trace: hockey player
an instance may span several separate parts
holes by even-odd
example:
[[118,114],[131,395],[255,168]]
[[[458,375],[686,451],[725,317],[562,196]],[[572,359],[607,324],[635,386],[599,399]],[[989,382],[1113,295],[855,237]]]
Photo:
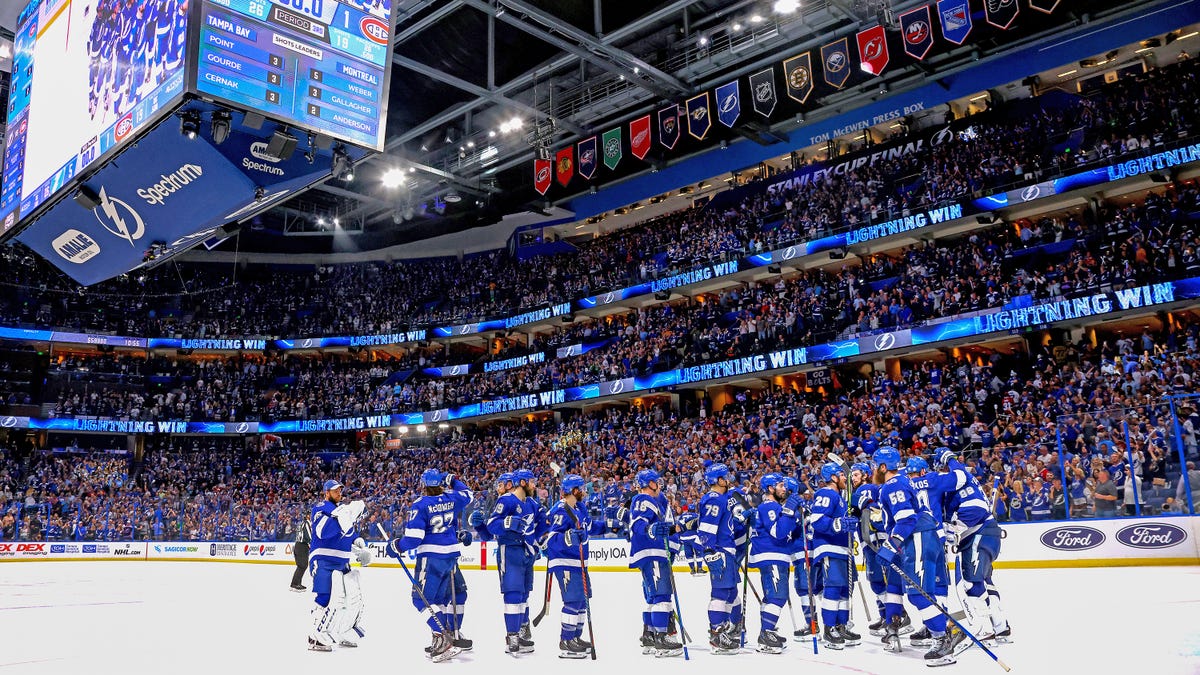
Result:
[[365,635],[362,625],[363,605],[358,570],[351,569],[350,562],[352,556],[365,566],[371,562],[371,551],[357,532],[355,525],[365,512],[365,503],[360,500],[343,503],[343,485],[335,480],[326,480],[323,485],[324,501],[313,508],[311,513],[312,531],[312,543],[309,560],[316,606],[312,610],[313,628],[308,637],[308,646],[311,651],[330,652],[335,644],[345,647],[357,647],[357,640]]
[[681,554],[688,563],[691,576],[697,576],[708,573],[703,564],[702,549],[699,544],[699,536],[696,531],[699,518],[697,514],[691,511],[680,514],[679,523],[681,530],[678,537],[681,548]]
[[[487,542],[492,540],[493,538],[487,527],[488,516],[481,510],[475,510],[468,517],[468,524],[473,529],[475,537],[482,542]],[[506,493],[513,481],[513,476],[511,472],[504,472],[497,479],[494,485],[496,491],[497,499]]]
[[[909,578],[921,584],[926,594],[933,596],[936,591],[937,570],[944,565],[944,551],[935,534],[937,525],[927,507],[919,503],[911,482],[899,472],[901,461],[900,453],[894,448],[885,446],[875,452],[872,459],[876,464],[876,482],[881,484],[880,501],[883,508],[886,538],[877,550],[879,558],[884,565],[895,565],[903,569]],[[923,593],[905,583],[904,589],[934,641],[931,650],[925,654],[926,666],[941,666],[955,663],[954,648],[964,637],[960,631],[947,632],[947,620]],[[885,604],[887,620],[884,641],[890,651],[899,651],[901,647],[899,633],[900,616],[903,610],[898,593],[893,593],[894,584],[889,579],[888,594]]]
[[504,600],[504,615],[506,631],[506,653],[514,655],[534,652],[533,639],[522,635],[527,615],[528,598],[532,588],[533,564],[537,555],[536,546],[530,543],[539,525],[535,522],[537,505],[528,498],[534,484],[533,471],[521,469],[513,472],[514,482],[506,493],[498,499],[487,524],[488,531],[496,539],[500,585]]
[[547,570],[557,580],[563,601],[560,641],[560,658],[577,659],[589,657],[593,645],[581,638],[591,586],[584,562],[588,556],[587,546],[590,517],[582,504],[584,480],[577,474],[566,474],[561,484],[562,498],[547,512],[547,531],[544,539],[547,558]]
[[452,595],[451,585],[455,576],[462,577],[456,566],[459,555],[460,536],[470,537],[469,532],[458,533],[455,513],[470,502],[470,490],[452,475],[444,475],[435,468],[424,471],[421,479],[425,494],[416,501],[408,511],[403,537],[390,541],[387,550],[388,555],[398,559],[406,550],[416,555],[415,577],[420,585],[420,595],[414,585],[412,601],[418,612],[429,611],[431,615],[427,622],[432,632],[432,643],[427,651],[433,662],[442,662],[458,654],[462,650],[455,645],[456,636],[454,629],[459,618],[449,611]]
[[813,626],[816,622],[814,616],[816,610],[814,596],[810,604],[810,595],[815,595],[816,590],[809,590],[819,588],[819,571],[812,563],[812,533],[808,523],[808,515],[811,511],[811,492],[805,492],[797,478],[788,477],[784,479],[785,486],[790,494],[798,496],[796,511],[797,528],[793,536],[792,558],[795,569],[794,587],[801,605],[804,621],[802,626],[794,632],[794,639],[801,642],[814,636]]
[[801,498],[794,494],[789,495],[783,476],[777,473],[768,473],[760,479],[763,500],[757,510],[755,533],[751,540],[749,566],[759,569],[763,593],[760,616],[761,625],[757,650],[764,653],[779,654],[786,648],[788,642],[775,631],[779,617],[789,598],[790,590],[789,570],[792,558],[793,538],[797,524],[797,511]]
[[959,554],[956,577],[961,579],[967,588],[963,604],[973,633],[995,643],[1011,643],[1011,629],[1003,613],[998,592],[992,580],[992,567],[1000,551],[1002,531],[990,511],[989,505],[977,481],[949,448],[939,448],[934,455],[935,466],[949,481],[953,490],[947,494],[946,513],[951,522],[952,535],[947,540]]
[[710,488],[699,504],[700,522],[697,530],[709,572],[711,588],[709,611],[710,642],[714,655],[738,654],[740,642],[739,628],[741,609],[737,586],[740,581],[737,565],[737,552],[735,542],[734,498],[730,493],[732,475],[724,464],[716,463],[704,470],[705,479]]
[[668,544],[669,537],[679,531],[672,521],[673,515],[666,499],[661,493],[661,476],[653,469],[643,469],[636,474],[636,481],[639,491],[631,500],[629,529],[631,546],[629,567],[640,571],[646,607],[643,613],[642,653],[659,657],[673,657],[682,653],[682,645],[671,635],[672,599],[672,584]]
[[[952,490],[947,484],[947,479],[938,474],[928,472],[928,462],[922,457],[910,457],[905,464],[906,475],[916,491],[917,501],[928,509],[937,524],[935,532],[939,542],[944,544],[946,537],[943,521],[944,505],[946,493]],[[948,604],[950,578],[947,564],[944,558],[937,572],[934,596],[943,607]],[[912,646],[929,646],[932,642],[932,637],[927,628],[921,628],[910,636],[909,641]]]
[[855,579],[850,564],[850,551],[854,534],[858,528],[858,519],[847,514],[847,506],[843,497],[846,483],[845,473],[838,464],[827,462],[821,469],[822,486],[814,495],[810,521],[813,533],[814,564],[820,567],[822,592],[821,607],[821,619],[824,626],[822,641],[830,649],[841,649],[846,646],[855,646],[861,643],[861,636],[845,627],[849,618],[850,590]]
[[[882,507],[878,503],[879,486],[872,482],[873,471],[870,465],[864,462],[859,462],[851,466],[851,479],[855,488],[852,496],[851,513],[860,519],[860,532],[867,539],[863,550],[865,575],[876,598],[878,620],[868,626],[871,636],[884,636],[885,612],[884,599],[886,595],[888,570],[885,570],[876,553],[876,549],[886,536],[880,529],[883,525]],[[911,633],[913,629],[909,615],[904,610],[898,634],[903,635]]]

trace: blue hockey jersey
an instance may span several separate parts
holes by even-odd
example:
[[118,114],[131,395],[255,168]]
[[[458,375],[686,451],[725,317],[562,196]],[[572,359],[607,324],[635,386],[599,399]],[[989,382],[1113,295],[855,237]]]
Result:
[[751,539],[748,566],[757,568],[761,564],[779,563],[791,564],[797,520],[795,515],[784,515],[782,505],[774,499],[765,499],[758,507],[754,534]]
[[712,489],[703,497],[699,505],[700,521],[697,529],[699,546],[706,550],[723,550],[732,555],[736,554],[735,533],[735,521],[733,517],[733,497],[728,491],[724,494]]
[[883,507],[884,517],[884,529],[889,536],[907,540],[913,532],[935,530],[938,524],[929,512],[928,508],[918,502],[916,491],[907,477],[901,474],[897,474],[887,481],[880,489],[880,502]]
[[638,494],[633,497],[630,507],[630,522],[629,535],[631,545],[629,567],[637,568],[648,562],[658,560],[666,562],[668,557],[667,542],[661,538],[651,538],[648,533],[649,526],[657,522],[674,523],[668,502],[662,495],[655,497],[645,494]]
[[[543,540],[548,561],[547,568],[551,570],[558,568],[582,568],[580,548],[582,545],[582,556],[586,560],[589,554],[587,533],[590,528],[591,522],[586,507],[580,504],[571,507],[565,501],[561,500],[547,512],[545,532]],[[586,533],[580,542],[568,547],[565,540],[565,532],[578,528]]]
[[847,506],[843,497],[838,491],[828,487],[822,487],[813,496],[812,510],[809,519],[812,531],[813,558],[818,561],[830,556],[841,558],[848,558],[852,532],[838,530],[838,519],[847,515]]
[[457,558],[460,554],[460,546],[457,539],[458,515],[470,501],[470,491],[452,491],[451,490],[435,496],[426,495],[419,498],[408,511],[404,534],[399,544],[400,548],[405,551],[411,551],[418,556],[427,556],[437,558]]
[[[487,529],[500,545],[524,545],[533,541],[538,527],[536,507],[532,500],[519,498],[515,493],[511,492],[501,496],[497,501],[487,524]],[[505,520],[511,516],[514,524],[509,528],[505,526]]]
[[343,530],[334,513],[337,506],[332,502],[327,500],[313,507],[311,514],[312,537],[309,560],[340,566],[348,566],[351,558],[351,550],[353,542],[358,536],[356,529],[352,526],[347,532]]

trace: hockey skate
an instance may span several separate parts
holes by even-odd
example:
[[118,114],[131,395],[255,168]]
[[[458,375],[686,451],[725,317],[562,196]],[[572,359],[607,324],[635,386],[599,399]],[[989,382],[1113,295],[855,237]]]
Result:
[[[814,634],[811,624],[805,624],[798,630],[794,631],[793,636],[794,640],[799,642],[807,640],[813,636]],[[819,625],[817,629],[819,632]]]
[[905,611],[901,618],[899,629],[899,634],[903,636],[915,631],[915,627],[912,623],[907,611]]
[[471,651],[473,647],[473,640],[465,637],[460,632],[456,632],[453,641],[453,646],[461,651]]
[[926,647],[932,645],[933,641],[933,638],[928,629],[923,626],[921,629],[910,634],[908,638],[910,646],[917,647]]
[[736,628],[727,622],[710,629],[710,646],[712,649],[711,653],[715,655],[722,655],[735,654],[739,652],[740,645],[740,641],[737,635]]
[[443,662],[457,655],[459,651],[454,645],[450,634],[446,632],[433,633],[432,645],[430,645],[429,654],[431,661],[438,663]]
[[882,641],[886,650],[897,653],[901,652],[903,648],[900,637],[899,629],[901,624],[900,618],[895,618],[885,625]]
[[879,619],[868,626],[869,634],[876,637],[882,637],[885,633],[885,618],[881,612]]
[[506,633],[506,653],[513,656],[518,656],[521,652],[521,642],[519,633]]
[[333,649],[331,645],[324,644],[310,637],[308,639],[308,650],[318,652],[331,652]]
[[843,639],[846,646],[857,646],[861,644],[861,635],[852,631],[849,623],[836,626],[833,627]]
[[655,636],[650,626],[644,625],[642,634],[640,638],[640,642],[643,655],[649,655],[655,653]]
[[532,653],[534,650],[534,642],[532,638],[531,628],[529,623],[525,623],[520,627],[519,638],[520,648],[519,653],[524,654]]
[[996,646],[1006,644],[1011,644],[1013,641],[1011,627],[1006,624],[1002,630],[992,633],[985,637],[980,637],[981,641],[991,646]]
[[580,659],[587,658],[590,654],[591,650],[590,646],[585,644],[578,638],[573,638],[569,640],[560,640],[559,646],[560,650],[559,658],[570,659]]
[[782,654],[787,644],[785,639],[778,635],[777,631],[771,630],[764,630],[759,635],[757,641],[757,651],[761,653],[772,654]]
[[[935,667],[954,664],[956,661],[954,654],[954,648],[955,644],[953,636],[949,631],[941,635],[934,638],[933,645],[930,651],[924,654],[925,664],[930,667]],[[960,631],[959,640],[963,637]]]
[[301,584],[291,585],[290,588],[293,592],[303,592],[307,590],[305,586]]
[[661,633],[654,635],[654,655],[659,658],[673,657],[682,654],[683,650],[682,644],[669,634]]
[[821,638],[821,644],[829,649],[840,650],[845,647],[845,641],[837,630],[835,626],[831,626],[827,625],[825,628]]

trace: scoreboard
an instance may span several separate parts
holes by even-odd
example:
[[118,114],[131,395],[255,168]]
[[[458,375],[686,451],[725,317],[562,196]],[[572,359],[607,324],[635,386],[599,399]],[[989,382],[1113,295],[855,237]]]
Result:
[[383,150],[386,82],[390,63],[391,3],[369,0],[203,0],[196,74],[196,90],[201,94],[252,110],[305,129],[376,150]]

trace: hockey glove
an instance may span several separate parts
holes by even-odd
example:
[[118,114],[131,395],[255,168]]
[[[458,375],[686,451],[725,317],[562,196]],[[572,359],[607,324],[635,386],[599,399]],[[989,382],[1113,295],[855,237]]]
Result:
[[400,538],[394,538],[389,541],[385,549],[386,554],[390,557],[401,560],[402,550],[400,546]]
[[710,574],[713,578],[723,576],[726,564],[726,557],[724,553],[719,551],[714,551],[709,549],[705,551],[704,559]]
[[502,520],[504,530],[511,533],[524,534],[525,530],[525,525],[524,521],[521,517],[509,515]]
[[669,537],[672,532],[672,528],[671,524],[663,522],[655,522],[650,525],[647,532],[650,538],[655,539],[663,539]]
[[899,538],[892,536],[883,542],[877,552],[880,559],[887,565],[893,564],[900,553],[900,549],[903,543]]
[[456,479],[456,475],[452,473],[446,473],[443,477],[442,483],[442,487],[447,490],[454,489]]
[[627,524],[629,517],[629,509],[623,506],[616,510],[616,518],[617,526],[610,526],[614,528]]
[[468,524],[472,527],[478,528],[484,525],[486,521],[486,516],[480,511],[473,511],[468,517]]
[[462,530],[458,532],[457,538],[460,544],[464,546],[468,546],[472,544],[473,540],[473,534],[468,530]]
[[567,548],[575,547],[582,544],[586,539],[587,531],[580,529],[572,529],[564,532],[564,543]]
[[332,513],[338,521],[340,527],[344,533],[349,533],[353,528],[355,524],[362,516],[365,511],[365,503],[361,500],[357,500],[347,503],[341,504],[334,509]]
[[795,517],[800,509],[802,502],[802,497],[799,495],[790,495],[784,503],[782,510],[782,514],[789,517]]
[[848,533],[852,534],[858,530],[860,519],[852,517],[846,516],[835,519],[833,524],[833,528],[836,533]]
[[358,538],[353,542],[352,549],[352,553],[361,566],[369,566],[373,559],[373,552],[371,548],[367,546],[362,538]]

